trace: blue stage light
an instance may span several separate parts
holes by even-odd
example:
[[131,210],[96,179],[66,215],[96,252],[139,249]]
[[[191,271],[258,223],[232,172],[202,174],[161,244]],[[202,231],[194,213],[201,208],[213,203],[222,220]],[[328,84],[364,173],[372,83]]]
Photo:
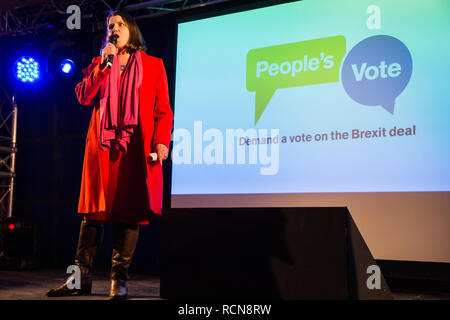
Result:
[[20,80],[25,83],[28,82],[33,82],[39,78],[39,64],[36,60],[31,57],[22,57],[16,61],[16,77]]
[[64,59],[61,63],[60,67],[61,71],[65,74],[71,74],[74,69],[75,64],[74,63],[71,59]]

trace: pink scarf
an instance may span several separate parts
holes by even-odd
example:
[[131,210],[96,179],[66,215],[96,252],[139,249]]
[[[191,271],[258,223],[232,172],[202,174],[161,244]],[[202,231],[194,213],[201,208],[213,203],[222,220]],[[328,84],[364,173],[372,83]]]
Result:
[[120,64],[118,55],[114,59],[110,73],[101,87],[100,92],[100,148],[104,151],[113,147],[126,153],[130,138],[138,124],[139,98],[139,88],[142,82],[143,71],[142,66],[141,53],[138,51],[131,55],[126,69],[120,78]]

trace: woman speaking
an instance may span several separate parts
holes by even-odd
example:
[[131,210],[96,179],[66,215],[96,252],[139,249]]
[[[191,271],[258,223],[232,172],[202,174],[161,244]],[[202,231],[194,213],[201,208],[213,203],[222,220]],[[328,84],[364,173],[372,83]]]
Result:
[[[148,224],[149,213],[161,214],[163,181],[162,164],[167,157],[173,122],[173,114],[169,104],[167,78],[162,60],[148,55],[144,52],[146,48],[140,31],[134,19],[120,12],[113,12],[107,19],[107,39],[117,38],[117,45],[110,42],[103,46],[101,57],[94,58],[88,68],[83,70],[85,77],[75,88],[77,98],[82,105],[94,107],[87,135],[82,175],[78,212],[84,215],[81,225],[74,264],[80,268],[81,280],[81,288],[71,289],[73,279],[69,278],[63,285],[48,292],[48,296],[65,296],[75,294],[90,294],[92,286],[91,273],[93,262],[101,244],[104,222],[115,222],[115,230],[112,257],[110,298],[115,299],[126,298],[128,294],[128,269],[131,263],[138,238],[139,226]],[[107,58],[114,55],[113,63]]]

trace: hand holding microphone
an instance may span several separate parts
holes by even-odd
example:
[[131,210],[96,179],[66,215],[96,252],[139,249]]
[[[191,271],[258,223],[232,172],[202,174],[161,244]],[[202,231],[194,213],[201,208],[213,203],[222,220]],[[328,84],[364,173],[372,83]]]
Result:
[[118,36],[114,34],[109,37],[109,41],[107,45],[103,48],[102,53],[102,62],[101,62],[103,69],[102,67],[103,70],[106,62],[106,66],[110,69],[113,63],[114,57],[118,52],[118,50],[116,46]]
[[163,144],[159,144],[158,142],[155,147],[155,152],[150,153],[149,156],[148,156],[151,161],[155,162],[158,161],[162,166],[162,162],[168,158],[168,148]]

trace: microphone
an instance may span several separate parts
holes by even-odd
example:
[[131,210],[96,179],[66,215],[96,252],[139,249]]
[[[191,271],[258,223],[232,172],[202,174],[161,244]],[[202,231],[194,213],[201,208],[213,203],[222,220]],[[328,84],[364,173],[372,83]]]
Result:
[[[110,69],[111,69],[113,63],[114,57],[114,55],[110,54],[107,58],[107,68]],[[117,41],[118,35],[112,34],[109,38],[109,43],[111,43],[115,45],[117,45]]]
[[157,153],[150,153],[149,155],[150,161],[154,161],[153,162],[158,160]]

